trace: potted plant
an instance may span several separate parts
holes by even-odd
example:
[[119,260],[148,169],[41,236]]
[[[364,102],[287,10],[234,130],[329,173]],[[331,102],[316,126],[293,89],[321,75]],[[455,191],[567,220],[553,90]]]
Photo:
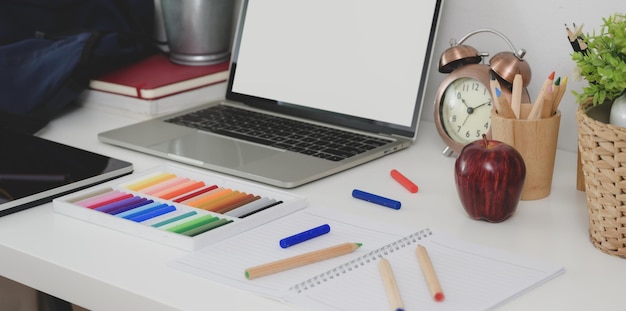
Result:
[[626,19],[624,14],[615,14],[604,19],[600,31],[585,35],[581,34],[580,39],[581,51],[572,54],[572,58],[576,64],[576,73],[587,81],[588,85],[582,88],[581,92],[573,91],[579,104],[584,104],[590,101],[592,106],[608,103],[612,103],[610,123],[621,126],[626,127]]
[[615,14],[605,19],[599,32],[580,37],[582,50],[572,54],[578,73],[589,83],[579,92],[573,92],[579,105],[576,113],[578,129],[579,168],[583,177],[578,179],[583,181],[586,194],[589,217],[589,237],[594,246],[605,253],[626,258],[626,221],[626,213],[621,212],[626,203],[626,190],[622,187],[626,179],[626,159],[624,151],[626,147],[626,126],[613,119],[623,112],[626,121],[626,109],[618,109],[626,89],[626,20],[624,14]]

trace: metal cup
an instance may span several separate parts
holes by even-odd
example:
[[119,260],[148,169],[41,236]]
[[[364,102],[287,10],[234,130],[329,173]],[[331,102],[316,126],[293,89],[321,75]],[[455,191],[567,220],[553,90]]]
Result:
[[171,61],[183,65],[207,65],[222,62],[229,58],[231,50],[231,42],[234,12],[234,0],[161,0],[161,7],[164,25],[169,47]]

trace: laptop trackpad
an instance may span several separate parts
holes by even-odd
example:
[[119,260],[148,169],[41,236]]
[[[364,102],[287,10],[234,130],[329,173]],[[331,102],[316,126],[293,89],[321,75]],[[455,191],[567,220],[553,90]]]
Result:
[[184,136],[151,146],[149,148],[162,152],[173,155],[203,162],[207,164],[236,168],[244,166],[252,162],[274,156],[281,151],[262,146],[255,145],[250,143],[236,141],[211,134],[196,132]]

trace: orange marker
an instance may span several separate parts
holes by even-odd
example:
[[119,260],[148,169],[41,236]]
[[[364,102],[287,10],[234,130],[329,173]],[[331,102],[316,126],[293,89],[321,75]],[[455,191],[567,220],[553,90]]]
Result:
[[403,175],[398,171],[394,169],[392,169],[390,173],[391,177],[394,179],[409,191],[412,193],[417,193],[419,189],[417,185]]

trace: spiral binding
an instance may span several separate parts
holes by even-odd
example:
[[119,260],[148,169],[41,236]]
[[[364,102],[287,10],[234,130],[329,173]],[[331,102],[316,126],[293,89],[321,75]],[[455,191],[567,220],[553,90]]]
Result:
[[299,283],[291,287],[288,291],[296,291],[298,294],[302,292],[348,273],[360,267],[375,261],[405,247],[409,246],[432,235],[432,231],[427,228],[414,233],[401,239],[365,254],[348,262]]

